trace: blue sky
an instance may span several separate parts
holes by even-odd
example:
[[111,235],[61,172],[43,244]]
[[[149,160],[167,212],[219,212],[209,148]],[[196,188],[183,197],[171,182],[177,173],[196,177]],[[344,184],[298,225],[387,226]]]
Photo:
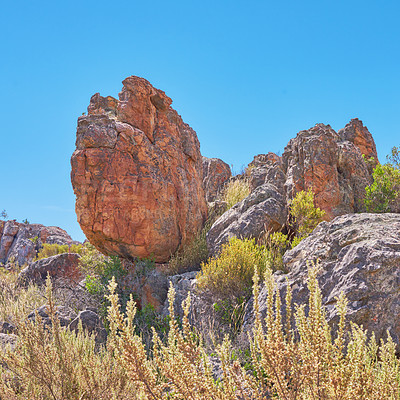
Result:
[[252,160],[254,155],[271,151],[281,154],[289,139],[318,122],[328,123],[338,131],[353,117],[361,118],[374,136],[381,161],[394,145],[400,145],[399,113],[400,103],[400,23],[400,3],[396,1],[268,1],[128,1],[14,1],[1,4],[0,70],[1,156],[0,210],[6,209],[11,218],[61,227],[78,240],[84,239],[74,212],[74,197],[70,181],[70,157],[74,149],[77,117],[85,112],[91,96],[96,92],[117,97],[123,79],[130,75],[143,76],[173,99],[173,106],[197,132],[203,156],[221,158],[238,171]]

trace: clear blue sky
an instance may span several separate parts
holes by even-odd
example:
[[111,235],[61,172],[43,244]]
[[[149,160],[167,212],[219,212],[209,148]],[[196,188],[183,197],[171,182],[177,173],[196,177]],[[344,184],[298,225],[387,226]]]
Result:
[[336,130],[341,128],[352,118],[357,117],[363,120],[375,138],[381,161],[393,146],[400,144],[399,114],[400,102],[400,1],[323,1],[217,1],[100,1],[14,1],[1,3],[0,71],[1,157],[0,211],[5,208],[11,218],[61,227],[78,240],[84,240],[74,212],[74,197],[70,181],[70,157],[74,149],[77,117],[85,112],[91,95],[97,92],[117,97],[123,79],[130,75],[143,76],[173,99],[173,106],[197,132],[203,156],[222,158],[238,171],[257,154],[272,151],[282,153],[289,139],[318,122],[329,123]]

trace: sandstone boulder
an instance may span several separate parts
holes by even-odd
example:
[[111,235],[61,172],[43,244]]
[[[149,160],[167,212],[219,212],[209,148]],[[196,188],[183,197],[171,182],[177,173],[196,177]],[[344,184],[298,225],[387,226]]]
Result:
[[217,158],[209,158],[202,156],[203,164],[203,186],[207,202],[211,203],[216,200],[218,195],[223,187],[224,183],[231,178],[231,170],[228,164]]
[[250,195],[227,211],[213,224],[206,237],[210,255],[216,255],[224,243],[228,242],[231,237],[235,236],[239,238],[259,238],[263,233],[272,232],[280,230],[285,223],[287,218],[287,211],[284,198],[277,188],[273,184],[266,183],[255,189]]
[[157,262],[165,262],[181,246],[191,240],[204,223],[207,215],[207,208],[202,183],[202,160],[199,143],[196,134],[171,107],[172,100],[162,91],[155,88],[143,78],[132,76],[123,81],[123,87],[118,100],[97,94],[92,97],[88,110],[88,115],[78,118],[76,149],[71,160],[72,170],[71,177],[76,199],[76,211],[81,228],[91,243],[104,253],[131,259],[137,257],[143,258],[153,256]]
[[[327,311],[327,317],[330,322],[338,322],[338,317],[335,309],[336,299],[342,291],[349,301],[347,319],[363,325],[364,329],[375,332],[377,338],[386,338],[387,329],[398,345],[400,340],[400,214],[351,214],[337,217],[330,222],[321,222],[312,234],[284,256],[284,264],[290,272],[286,275],[281,273],[275,275],[283,297],[286,293],[286,277],[293,291],[293,303],[306,304],[308,299],[307,278],[307,262],[319,262],[319,270],[318,279],[322,295],[322,301]],[[267,305],[266,301],[267,297],[265,287],[260,293],[261,312],[265,315]],[[245,324],[248,329],[252,318],[249,310]]]
[[47,227],[40,224],[26,224],[17,222],[13,219],[8,221],[0,221],[0,265],[6,265],[10,263],[16,263],[21,266],[31,263],[44,243],[64,245],[79,244],[73,240],[67,233],[67,232],[58,227],[51,226]]

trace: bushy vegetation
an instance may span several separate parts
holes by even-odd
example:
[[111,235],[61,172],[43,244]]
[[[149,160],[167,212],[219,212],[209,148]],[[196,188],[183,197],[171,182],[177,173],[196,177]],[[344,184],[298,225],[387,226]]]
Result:
[[200,290],[207,291],[218,298],[231,298],[246,297],[251,293],[252,281],[252,277],[254,273],[254,267],[262,275],[266,267],[267,259],[264,246],[257,245],[254,239],[246,239],[242,240],[232,236],[229,242],[223,245],[220,254],[216,257],[210,258],[207,262],[202,264],[201,270],[197,276],[197,285]]
[[60,254],[67,253],[75,253],[82,254],[84,250],[83,245],[77,244],[65,245],[55,244],[43,243],[43,245],[36,257],[36,260],[38,260]]
[[314,201],[314,193],[310,187],[307,191],[301,191],[296,194],[290,205],[290,211],[291,215],[294,220],[293,226],[294,226],[296,233],[297,243],[308,236],[323,219],[325,211],[315,206]]
[[247,197],[250,193],[250,188],[249,183],[247,177],[233,180],[232,179],[227,182],[223,190],[222,195],[222,200],[227,203],[227,208],[229,209],[242,200]]
[[397,212],[400,211],[400,156],[398,147],[393,147],[391,154],[387,158],[388,162],[385,165],[377,164],[373,171],[373,183],[366,187],[364,203],[368,212],[379,213],[384,213],[393,211]]
[[285,314],[281,313],[281,297],[276,289],[271,270],[266,269],[264,282],[268,293],[266,318],[261,318],[258,300],[259,274],[254,275],[254,329],[249,337],[251,353],[245,366],[240,364],[227,337],[216,347],[215,352],[222,377],[218,380],[213,374],[213,365],[202,344],[201,338],[193,332],[188,319],[190,296],[183,303],[184,315],[181,326],[176,321],[173,305],[175,294],[171,286],[168,296],[170,303],[169,335],[163,341],[154,331],[151,352],[146,349],[140,336],[136,334],[134,324],[136,309],[134,298],[128,302],[126,316],[121,312],[114,278],[110,284],[108,317],[110,329],[106,347],[96,348],[94,338],[81,331],[77,334],[61,327],[55,315],[55,307],[49,282],[47,288],[48,307],[52,322],[50,329],[42,325],[39,314],[35,321],[20,321],[15,350],[0,354],[1,375],[0,392],[1,399],[67,399],[71,400],[90,399],[149,399],[240,400],[247,399],[308,400],[312,399],[341,400],[367,399],[371,400],[398,399],[400,395],[400,363],[396,355],[396,347],[390,337],[379,344],[360,327],[354,324],[349,328],[345,318],[347,301],[343,294],[337,299],[338,325],[331,329],[327,322],[316,277],[318,268],[310,267],[308,283],[309,295],[308,308],[305,304],[292,311],[290,289],[286,294]]

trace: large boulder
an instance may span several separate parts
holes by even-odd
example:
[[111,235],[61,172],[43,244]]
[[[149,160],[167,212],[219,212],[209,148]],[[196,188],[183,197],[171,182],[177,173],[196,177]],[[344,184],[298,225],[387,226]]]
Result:
[[105,98],[97,94],[91,98],[87,116],[81,116],[78,120],[76,147],[71,159],[72,170],[71,177],[76,199],[76,211],[81,228],[91,243],[104,253],[111,255],[118,255],[129,259],[154,256],[156,262],[165,262],[181,246],[190,241],[202,226],[207,216],[207,207],[202,184],[202,161],[199,142],[195,133],[170,105],[172,101],[163,91],[156,89],[145,79],[132,76],[123,81],[123,88],[117,100],[109,96]]
[[[283,297],[286,291],[287,279],[293,291],[293,303],[307,304],[309,294],[307,286],[308,263],[313,262],[319,265],[318,280],[322,295],[322,304],[326,307],[328,321],[332,323],[339,321],[335,306],[337,297],[343,292],[349,301],[347,316],[348,320],[363,325],[364,329],[375,332],[378,339],[385,338],[388,329],[396,343],[400,344],[400,214],[366,214],[340,215],[330,222],[321,222],[312,234],[284,256],[285,267],[289,270],[288,274],[276,274],[277,282]],[[261,311],[265,315],[267,304],[266,288],[262,288],[259,296]],[[248,329],[251,325],[252,317],[250,310],[245,321]]]
[[62,229],[54,226],[47,227],[40,224],[28,224],[16,222],[14,219],[7,221],[0,221],[0,265],[5,265],[14,263],[22,266],[31,263],[44,243],[64,245],[79,244],[75,241]]
[[209,251],[211,255],[216,255],[224,243],[228,242],[231,237],[235,236],[239,238],[258,238],[265,233],[277,231],[285,224],[287,217],[287,211],[284,198],[277,187],[269,183],[265,183],[254,190],[250,195],[227,211],[213,224],[206,237]]
[[202,156],[203,164],[203,186],[207,202],[211,203],[216,200],[218,195],[222,189],[224,185],[231,177],[231,170],[228,164],[221,160],[217,158],[209,158]]

